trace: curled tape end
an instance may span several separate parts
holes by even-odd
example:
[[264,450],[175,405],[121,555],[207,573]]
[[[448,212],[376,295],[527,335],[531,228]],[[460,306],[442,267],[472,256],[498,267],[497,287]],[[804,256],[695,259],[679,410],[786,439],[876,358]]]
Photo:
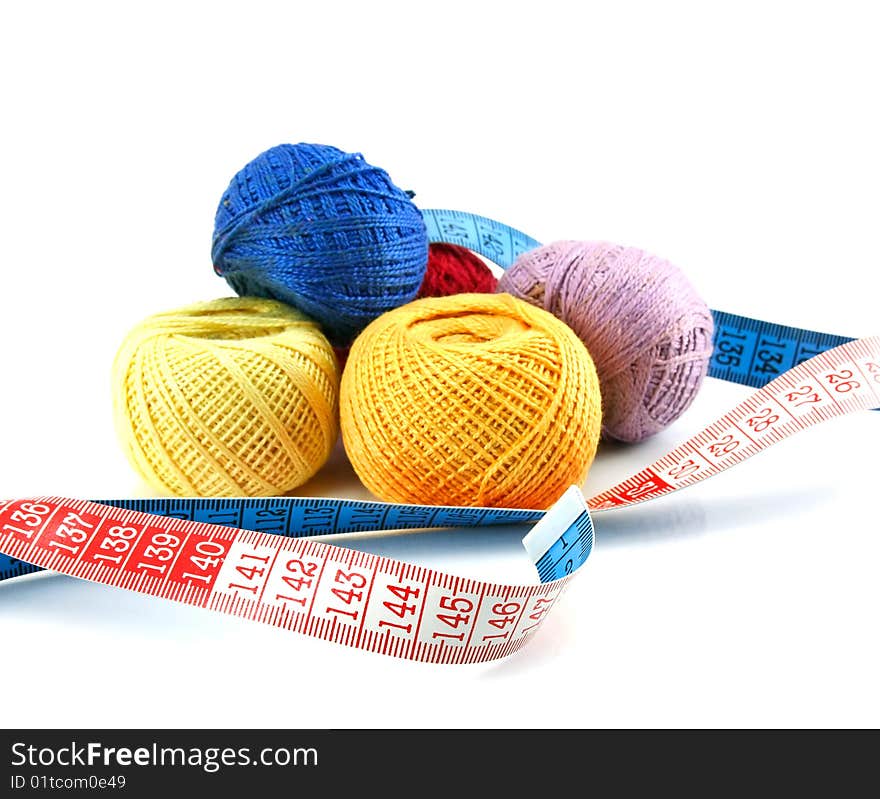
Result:
[[546,582],[564,577],[572,573],[586,561],[591,551],[594,538],[593,524],[583,494],[578,486],[572,485],[535,525],[523,539],[522,543],[538,571],[542,582]]

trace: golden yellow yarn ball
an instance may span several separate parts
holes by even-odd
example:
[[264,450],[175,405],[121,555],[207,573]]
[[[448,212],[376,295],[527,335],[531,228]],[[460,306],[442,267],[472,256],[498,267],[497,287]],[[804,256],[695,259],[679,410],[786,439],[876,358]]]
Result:
[[340,387],[341,430],[346,451],[358,476],[370,491],[383,500],[409,503],[547,508],[571,485],[582,483],[594,458],[600,433],[601,407],[598,379],[590,354],[570,328],[549,313],[505,294],[464,294],[416,301],[384,314],[369,325],[354,342]]
[[307,481],[327,461],[338,434],[338,366],[331,346],[315,324],[298,311],[280,303],[259,298],[228,298],[189,306],[147,318],[128,334],[116,357],[113,368],[114,410],[118,435],[129,459],[144,478],[160,489],[181,496],[253,496],[281,494]]

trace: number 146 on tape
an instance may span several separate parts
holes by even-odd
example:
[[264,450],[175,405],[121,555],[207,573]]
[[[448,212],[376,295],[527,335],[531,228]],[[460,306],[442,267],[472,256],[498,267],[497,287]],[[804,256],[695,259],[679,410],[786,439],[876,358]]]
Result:
[[[0,578],[40,568],[243,617],[364,650],[427,662],[462,663],[492,660],[515,652],[530,639],[592,551],[594,533],[590,511],[608,511],[659,497],[711,477],[800,431],[831,418],[880,405],[880,336],[851,341],[817,355],[776,378],[692,438],[617,485],[586,500],[577,487],[571,487],[550,510],[436,507],[313,498],[109,500],[97,502],[49,497],[0,502]],[[507,585],[465,578],[313,540],[309,537],[356,530],[478,526],[538,521],[523,541],[541,580],[534,585]],[[260,530],[240,529],[246,520],[260,524]]]

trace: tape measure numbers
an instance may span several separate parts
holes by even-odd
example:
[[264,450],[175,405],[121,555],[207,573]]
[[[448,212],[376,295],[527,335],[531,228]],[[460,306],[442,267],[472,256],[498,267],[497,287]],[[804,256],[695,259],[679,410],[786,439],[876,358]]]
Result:
[[[880,404],[880,336],[848,342],[809,359],[767,384],[692,438],[631,477],[587,500],[574,486],[549,511],[415,506],[345,500],[296,498],[107,500],[101,503],[48,497],[0,503],[0,575],[12,576],[41,568],[248,618],[350,646],[421,661],[452,663],[485,661],[511,654],[529,640],[593,549],[593,528],[589,510],[606,511],[639,503],[694,485],[815,424]],[[476,581],[312,540],[310,536],[370,529],[399,529],[520,523],[538,520],[523,541],[542,581],[534,585],[505,585]]]
[[606,510],[652,499],[695,484],[735,465],[804,429],[843,415],[872,408],[880,404],[880,336],[851,341],[817,355],[774,379],[693,437],[618,485],[591,498],[588,504],[591,511]]
[[[480,527],[536,522],[544,517],[545,511],[538,510],[448,506],[422,506],[355,500],[289,497],[262,497],[258,498],[207,498],[195,499],[167,498],[94,500],[95,503],[127,510],[207,524],[243,529],[289,537],[313,537],[355,532]],[[0,554],[0,580],[38,571],[40,567]]]
[[[714,310],[712,310],[715,325],[714,350],[708,368],[709,376],[757,388],[766,385],[770,380],[816,355],[852,340],[852,338],[785,326]],[[511,266],[518,256],[542,245],[537,240],[498,221],[461,211],[429,209],[422,211],[430,241],[451,243],[471,249],[505,269]]]
[[[64,574],[255,620],[307,635],[366,650],[422,661],[452,663],[485,661],[512,654],[534,634],[571,577],[589,556],[593,541],[592,523],[580,490],[573,486],[538,522],[522,541],[544,582],[533,585],[505,585],[462,578],[386,558],[311,540],[145,513],[111,505],[49,497],[7,502],[0,507],[0,550],[7,555]],[[357,510],[362,503],[323,500],[320,505],[296,503],[295,511],[327,508]],[[534,512],[510,511],[511,518],[521,520]],[[423,513],[425,509],[398,507],[393,511]],[[447,509],[432,509],[438,517]]]
[[501,222],[485,217],[461,211],[442,209],[423,209],[421,212],[425,221],[429,242],[448,243],[467,248],[485,257],[504,269],[509,268],[519,255],[542,246],[540,242],[524,233]]

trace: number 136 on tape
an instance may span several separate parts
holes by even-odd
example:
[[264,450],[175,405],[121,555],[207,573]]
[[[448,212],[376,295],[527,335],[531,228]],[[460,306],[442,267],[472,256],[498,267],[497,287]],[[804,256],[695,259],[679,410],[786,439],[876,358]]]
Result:
[[[841,415],[880,406],[880,336],[851,341],[809,359],[773,380],[696,435],[633,476],[585,501],[580,489],[572,486],[550,510],[439,507],[311,498],[102,500],[91,501],[46,497],[0,502],[0,579],[43,569],[259,621],[292,631],[373,652],[426,662],[461,663],[488,661],[516,652],[533,636],[592,551],[594,532],[590,511],[609,511],[662,496],[706,479],[808,427]],[[522,541],[541,579],[533,585],[507,585],[465,578],[313,540],[309,537],[357,530],[479,526],[537,522]]]
[[[92,502],[49,497],[9,502],[0,507],[0,551],[21,561],[88,580],[240,616],[353,647],[423,661],[456,663],[489,660],[515,652],[531,637],[559,597],[566,583],[590,555],[594,529],[581,491],[573,486],[548,512],[527,512],[539,520],[523,541],[543,581],[534,585],[503,585],[462,578],[386,558],[310,540],[177,518]],[[494,511],[492,523],[517,520],[523,511]],[[432,508],[438,527],[455,508]],[[323,500],[349,509],[379,504]],[[396,514],[407,506],[389,506]]]

